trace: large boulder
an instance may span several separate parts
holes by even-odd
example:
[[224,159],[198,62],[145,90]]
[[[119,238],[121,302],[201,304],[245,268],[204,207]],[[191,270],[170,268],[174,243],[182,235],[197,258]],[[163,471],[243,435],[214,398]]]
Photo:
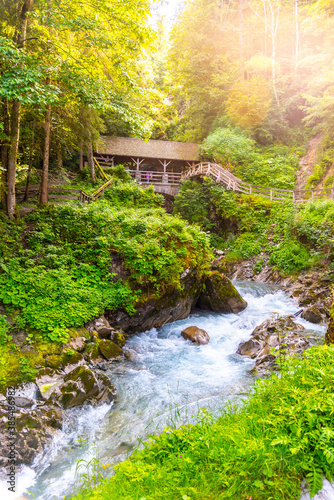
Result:
[[120,310],[116,312],[110,311],[104,313],[111,326],[118,330],[121,329],[128,333],[139,332],[148,330],[154,327],[159,328],[170,322],[186,318],[195,306],[204,284],[204,278],[198,274],[197,269],[189,268],[181,275],[181,287],[177,289],[171,287],[166,289],[159,296],[153,295],[147,296],[144,294],[135,305],[136,310],[135,314],[130,314],[125,311]]
[[195,326],[191,326],[184,329],[181,333],[182,337],[186,340],[189,340],[194,343],[199,344],[208,344],[210,340],[210,338],[207,332],[206,331]]
[[123,353],[122,349],[116,344],[110,340],[104,339],[99,342],[98,345],[99,350],[103,357],[108,360],[120,359],[122,357]]
[[106,403],[109,403],[115,399],[117,392],[115,387],[106,375],[94,372],[86,366],[79,366],[66,375],[63,382],[51,395],[48,401],[54,403],[58,403],[65,409],[80,405],[86,402],[95,405]]
[[308,321],[312,323],[319,324],[323,321],[323,317],[321,313],[318,308],[314,307],[308,307],[302,312],[301,317],[307,321]]
[[[17,465],[25,464],[30,465],[38,455],[42,453],[45,447],[50,441],[57,430],[61,429],[62,425],[62,414],[61,410],[52,406],[47,405],[33,409],[17,409],[15,412],[15,429],[16,433],[15,450],[15,461]],[[8,464],[8,441],[5,437],[8,432],[7,424],[8,410],[7,404],[0,403],[0,433],[4,438],[0,440],[0,469]]]
[[295,323],[293,317],[289,316],[284,316],[280,317],[271,317],[260,325],[252,332],[251,339],[240,344],[237,351],[238,354],[248,356],[256,359],[255,370],[259,372],[277,368],[277,361],[281,356],[290,355],[301,355],[306,348],[310,345],[309,340],[301,332],[305,330],[303,326]]
[[99,338],[107,338],[113,340],[114,340],[115,329],[111,327],[104,315],[102,315],[93,322],[93,330],[97,332]]
[[201,293],[197,305],[200,309],[209,310],[222,313],[239,313],[247,307],[247,303],[241,296],[229,279],[218,271],[213,271],[209,277],[205,280],[205,291]]
[[35,382],[39,390],[41,398],[45,400],[49,399],[52,393],[63,383],[64,379],[64,373],[58,370],[53,369],[49,367],[45,367],[40,369],[37,375]]

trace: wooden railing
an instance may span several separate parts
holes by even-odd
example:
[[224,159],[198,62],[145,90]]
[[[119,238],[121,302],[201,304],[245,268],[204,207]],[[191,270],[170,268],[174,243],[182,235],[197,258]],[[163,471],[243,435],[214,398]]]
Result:
[[114,182],[114,178],[111,178],[103,185],[92,194],[90,195],[81,190],[79,196],[79,201],[83,202],[83,203],[87,202],[89,203],[103,196],[105,190],[110,184]]
[[131,169],[126,171],[141,184],[162,184],[179,185],[182,173],[165,172],[149,171],[144,171]]
[[296,203],[302,202],[312,199],[334,199],[334,188],[324,189],[290,190],[252,185],[241,180],[220,165],[215,163],[199,163],[191,167],[181,174],[181,180],[199,176],[209,176],[217,182],[223,184],[228,189],[247,194],[251,194],[267,198],[274,201],[282,201],[291,200]]

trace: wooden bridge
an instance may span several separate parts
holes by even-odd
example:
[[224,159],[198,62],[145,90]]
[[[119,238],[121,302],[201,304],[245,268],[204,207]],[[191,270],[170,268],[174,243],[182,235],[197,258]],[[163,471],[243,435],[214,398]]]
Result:
[[[175,197],[178,192],[181,180],[209,177],[226,189],[245,194],[264,197],[273,201],[285,201],[290,200],[296,203],[312,200],[327,199],[334,200],[334,188],[322,189],[308,189],[290,190],[266,187],[254,185],[244,182],[220,165],[215,163],[207,162],[188,165],[188,168],[181,173],[174,172],[132,169],[127,169],[128,173],[143,187],[150,185],[154,186],[155,191],[169,197]],[[114,182],[113,178],[109,180],[96,160],[102,178],[107,181],[91,195],[90,195],[81,190],[49,186],[48,193],[49,202],[56,204],[63,204],[73,200],[89,203],[103,196],[105,190]],[[30,195],[34,196],[38,196],[39,185],[31,186]],[[22,216],[32,210],[35,205],[21,208],[20,213]],[[18,199],[23,198],[25,188],[16,187]]]
[[334,200],[334,188],[322,189],[313,189],[293,190],[265,187],[251,184],[244,182],[220,165],[215,163],[205,162],[207,163],[200,163],[190,166],[182,173],[158,172],[134,170],[128,170],[131,176],[136,179],[143,186],[151,184],[154,185],[156,191],[160,193],[175,196],[179,188],[180,180],[191,179],[202,177],[211,177],[214,181],[223,186],[227,189],[246,194],[259,196],[267,198],[273,201],[285,201],[290,200],[296,203],[310,200],[327,199]]

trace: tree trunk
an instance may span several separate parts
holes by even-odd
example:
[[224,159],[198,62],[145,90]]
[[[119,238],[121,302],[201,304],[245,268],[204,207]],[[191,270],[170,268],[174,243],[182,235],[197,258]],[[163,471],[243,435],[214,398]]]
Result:
[[27,201],[29,197],[29,192],[30,178],[32,166],[33,154],[34,147],[35,141],[35,122],[34,120],[33,127],[32,136],[30,150],[29,159],[29,163],[27,176],[25,192],[23,201]]
[[87,156],[88,158],[88,162],[90,169],[92,181],[95,183],[96,180],[95,175],[95,167],[93,155],[93,146],[92,142],[89,142],[88,145],[88,152]]
[[6,137],[2,140],[1,151],[1,163],[2,169],[0,182],[1,200],[2,205],[4,210],[6,209],[7,203],[6,195],[7,191],[7,181],[8,159],[8,145],[10,133],[10,124],[8,108],[8,100],[3,98],[3,131]]
[[[16,166],[20,129],[20,118],[21,104],[19,100],[14,100],[12,106],[11,121],[10,145],[8,158],[7,181],[7,212],[10,219],[14,219],[16,202],[15,195]],[[19,21],[17,30],[15,34],[16,43],[24,49],[25,45],[28,18],[27,15],[30,11],[34,0],[25,0],[21,5],[19,12]]]
[[11,122],[10,145],[8,158],[7,181],[7,212],[10,219],[13,219],[15,214],[16,199],[15,198],[15,189],[16,171],[17,155],[19,139],[20,125],[20,117],[21,103],[15,99],[12,106],[11,117]]
[[49,166],[50,144],[51,118],[51,104],[48,103],[45,118],[45,122],[44,126],[45,130],[44,153],[43,160],[43,169],[41,185],[40,196],[40,204],[47,204],[48,200],[48,176]]
[[56,153],[57,157],[57,169],[61,170],[63,166],[63,159],[61,147],[60,145],[57,149]]
[[83,163],[84,165],[83,156],[83,139],[80,140],[79,153],[79,171],[82,172],[83,170]]

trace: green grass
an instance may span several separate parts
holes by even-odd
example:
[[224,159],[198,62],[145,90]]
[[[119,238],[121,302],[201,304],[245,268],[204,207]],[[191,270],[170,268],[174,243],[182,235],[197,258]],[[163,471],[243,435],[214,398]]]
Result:
[[216,421],[206,410],[202,411],[197,424],[183,426],[178,429],[167,429],[159,437],[153,437],[145,444],[144,449],[135,451],[126,461],[116,466],[115,476],[105,480],[95,489],[85,489],[75,496],[75,500],[119,500],[172,500],[185,499],[292,500],[300,498],[300,482],[306,477],[313,496],[321,487],[323,475],[332,480],[334,472],[334,346],[321,346],[309,348],[302,359],[285,359],[281,373],[274,373],[269,379],[257,381],[242,405],[228,405]]

